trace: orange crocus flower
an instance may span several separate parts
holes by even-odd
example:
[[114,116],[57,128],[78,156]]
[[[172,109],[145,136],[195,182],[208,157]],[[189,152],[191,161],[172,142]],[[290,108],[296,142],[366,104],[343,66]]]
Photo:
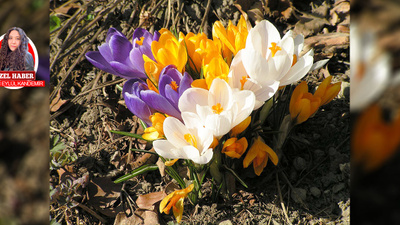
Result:
[[147,140],[155,140],[160,138],[164,136],[163,127],[163,123],[166,117],[163,114],[159,113],[155,113],[155,114],[150,116],[150,119],[152,123],[152,126],[145,129],[143,134],[142,137]]
[[240,158],[246,150],[248,146],[248,143],[246,138],[244,137],[238,140],[236,137],[226,140],[224,144],[221,152],[230,157],[235,158]]
[[266,166],[269,158],[276,166],[278,164],[278,160],[279,160],[277,155],[263,140],[259,135],[250,148],[243,161],[243,168],[247,168],[252,162],[253,164],[254,171],[256,175],[260,176],[263,170]]
[[177,190],[171,193],[162,200],[159,207],[160,213],[164,213],[169,214],[172,207],[173,213],[178,223],[181,221],[183,212],[184,202],[184,198],[188,196],[189,193],[193,190],[194,186],[194,184],[190,184],[187,188],[181,190]]
[[332,76],[329,76],[321,83],[316,91],[315,90],[314,96],[322,98],[321,99],[321,101],[320,106],[324,105],[328,103],[334,99],[338,94],[341,89],[341,82],[335,83],[336,84],[331,84]]
[[400,148],[400,114],[393,122],[386,122],[382,117],[382,109],[377,105],[373,105],[363,112],[356,122],[352,134],[351,146],[352,156],[354,162],[361,164],[366,171],[371,171],[380,167]]
[[319,107],[321,102],[321,98],[313,95],[312,94],[308,92],[308,88],[307,84],[304,80],[295,88],[292,94],[289,107],[289,110],[292,120],[295,121],[295,124],[299,124],[304,122],[310,117],[317,111]]

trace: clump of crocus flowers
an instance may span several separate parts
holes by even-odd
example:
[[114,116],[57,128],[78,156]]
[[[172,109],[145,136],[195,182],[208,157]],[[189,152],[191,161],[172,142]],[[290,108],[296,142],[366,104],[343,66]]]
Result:
[[[294,36],[290,30],[282,37],[274,25],[267,20],[263,20],[253,27],[249,27],[242,16],[236,26],[231,21],[226,28],[219,20],[213,25],[212,40],[203,33],[180,33],[176,35],[164,28],[152,34],[141,28],[136,29],[131,43],[122,33],[111,27],[105,43],[99,47],[99,51],[87,52],[86,57],[91,63],[102,70],[126,79],[122,92],[127,108],[143,122],[144,130],[140,137],[151,142],[154,150],[165,163],[169,175],[183,188],[170,194],[160,203],[160,212],[168,213],[172,210],[178,222],[182,219],[184,197],[189,197],[192,203],[196,203],[205,177],[208,173],[213,177],[217,187],[223,193],[226,186],[222,170],[228,169],[239,180],[239,176],[233,168],[248,168],[252,163],[254,172],[257,176],[261,176],[269,160],[276,166],[280,159],[274,149],[273,137],[268,138],[261,127],[266,120],[273,98],[284,86],[296,84],[311,70],[321,68],[328,60],[313,62],[313,49],[302,55],[304,39],[302,35]],[[340,91],[340,83],[331,84],[331,77],[327,77],[314,94],[309,93],[307,83],[303,81],[293,90],[288,113],[292,120],[292,125],[301,124],[317,112],[318,108],[332,100]],[[181,165],[189,168],[190,185],[174,170]]]

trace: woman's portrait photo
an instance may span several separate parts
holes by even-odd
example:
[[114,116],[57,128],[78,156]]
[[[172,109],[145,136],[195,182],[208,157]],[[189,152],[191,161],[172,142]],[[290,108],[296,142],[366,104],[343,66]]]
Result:
[[4,36],[4,38],[1,44],[0,53],[0,71],[34,71],[34,60],[32,54],[28,50],[28,46],[29,40],[26,34],[21,28],[17,27],[11,27]]

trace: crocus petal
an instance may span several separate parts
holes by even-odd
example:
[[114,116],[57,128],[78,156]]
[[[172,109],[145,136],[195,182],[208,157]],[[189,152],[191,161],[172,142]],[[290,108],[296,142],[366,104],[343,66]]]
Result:
[[177,147],[175,148],[181,148],[189,144],[187,142],[184,138],[184,135],[188,133],[189,133],[189,131],[182,122],[181,122],[177,119],[173,117],[167,117],[165,120],[163,125],[164,133],[167,139]]
[[214,114],[207,116],[205,123],[206,123],[206,127],[210,129],[216,137],[220,137],[224,135],[229,132],[232,126],[232,115],[225,115],[227,116]]
[[173,89],[172,88],[170,85],[167,85],[165,88],[165,96],[176,109],[179,110],[178,108],[179,94]]
[[296,64],[291,67],[288,73],[281,79],[281,84],[279,85],[283,86],[291,84],[299,80],[307,74],[313,64],[313,57],[308,55],[305,55],[299,59]]
[[302,34],[298,34],[294,39],[294,44],[295,48],[294,50],[294,54],[299,55],[303,49],[304,43],[304,36]]
[[87,60],[91,63],[96,67],[108,73],[110,73],[116,75],[121,75],[116,71],[114,70],[106,59],[99,53],[101,52],[93,51],[89,51],[91,52],[87,52],[85,56],[86,56]]
[[110,62],[109,62],[111,67],[118,73],[120,77],[122,77],[126,79],[137,78],[146,78],[146,74],[140,71],[136,70],[132,67],[131,67],[126,64],[121,63],[116,61],[112,61]]
[[185,91],[184,91],[179,100],[179,104],[178,105],[181,112],[192,112],[196,113],[196,105],[205,106],[203,105],[208,105],[208,90],[207,90],[200,88],[190,88]]
[[134,49],[136,48],[132,49],[129,55],[130,60],[135,69],[144,73],[145,72],[144,67],[144,61],[142,52],[138,49]]
[[130,52],[132,48],[132,45],[125,36],[115,36],[111,37],[109,44],[111,52],[113,55],[115,61],[123,62],[127,62],[129,58],[128,57]]
[[282,49],[276,53],[274,57],[271,57],[268,61],[269,72],[268,74],[275,80],[283,81],[282,80],[282,79],[289,70],[290,70],[292,62],[291,58],[284,49]]
[[149,106],[158,111],[174,117],[180,119],[181,119],[181,116],[179,111],[164,97],[154,91],[151,90],[141,91],[141,97]]
[[292,111],[293,113],[295,109],[295,105],[298,100],[303,94],[308,92],[308,87],[307,83],[303,81],[297,86],[296,87],[292,94],[290,102],[289,107],[290,114],[292,114]]
[[181,154],[180,153],[179,149],[178,149],[170,142],[166,140],[155,140],[153,143],[154,150],[155,150],[157,154],[165,158],[174,159],[179,158],[183,158]]
[[185,90],[191,87],[191,83],[193,82],[193,78],[186,72],[185,71],[182,79],[181,79],[179,87],[178,86],[179,98],[182,95]]
[[227,82],[219,78],[215,78],[217,79],[214,79],[210,87],[208,98],[208,105],[212,107],[213,105],[220,103],[222,107],[226,108],[230,107],[231,103],[232,90],[231,89]]
[[209,149],[204,152],[203,151],[201,156],[200,153],[198,149],[190,145],[189,145],[182,147],[182,150],[185,156],[185,158],[192,160],[194,163],[201,164],[207,164],[212,158],[213,154],[212,149]]
[[180,198],[173,208],[173,213],[178,223],[180,223],[180,222],[182,218],[184,202],[184,198]]
[[123,96],[124,96],[125,103],[128,109],[135,115],[145,122],[148,126],[151,125],[151,122],[149,118],[153,113],[153,111],[149,108],[145,102],[138,98],[138,97],[127,92],[124,92]]
[[233,127],[237,125],[247,118],[250,115],[254,108],[255,102],[255,96],[253,92],[245,90],[241,91],[236,91],[233,96],[233,98],[237,100],[239,112],[236,116],[236,117],[231,126]]
[[253,165],[254,171],[257,176],[260,176],[263,170],[266,166],[268,161],[269,160],[265,159],[260,163],[262,164],[257,165],[253,163]]
[[280,40],[280,36],[279,32],[273,24],[266,20],[263,20],[257,24],[253,29],[251,29],[248,35],[246,43],[246,49],[249,48],[256,49],[260,52],[263,57],[268,58],[269,54],[269,50],[268,49],[271,42],[273,42],[278,43]]
[[258,52],[255,50],[246,48],[241,50],[243,55],[242,56],[242,61],[247,73],[252,79],[257,80],[263,80],[268,79],[268,77],[264,75],[270,70],[268,64],[267,60]]
[[[256,157],[258,153],[258,150],[254,147],[252,146],[247,153],[243,161],[243,167],[246,168],[249,166]],[[253,144],[254,146],[254,143]]]
[[171,193],[164,198],[161,202],[159,208],[160,213],[164,212],[164,213],[168,214],[169,213],[169,209],[166,210],[166,207],[171,198],[176,194],[173,192]]
[[160,74],[159,85],[158,83],[159,88],[158,88],[160,95],[165,96],[165,90],[166,86],[170,84],[173,80],[170,76],[165,76],[161,75],[163,73]]
[[114,60],[114,58],[111,50],[109,45],[107,44],[109,43],[106,43],[102,44],[102,45],[98,47],[99,52],[104,58],[107,62]]

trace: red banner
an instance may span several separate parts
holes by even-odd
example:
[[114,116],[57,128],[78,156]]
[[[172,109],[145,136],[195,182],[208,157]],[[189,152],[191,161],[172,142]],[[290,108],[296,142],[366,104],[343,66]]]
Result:
[[45,87],[45,81],[41,80],[0,80],[0,86],[3,87]]

